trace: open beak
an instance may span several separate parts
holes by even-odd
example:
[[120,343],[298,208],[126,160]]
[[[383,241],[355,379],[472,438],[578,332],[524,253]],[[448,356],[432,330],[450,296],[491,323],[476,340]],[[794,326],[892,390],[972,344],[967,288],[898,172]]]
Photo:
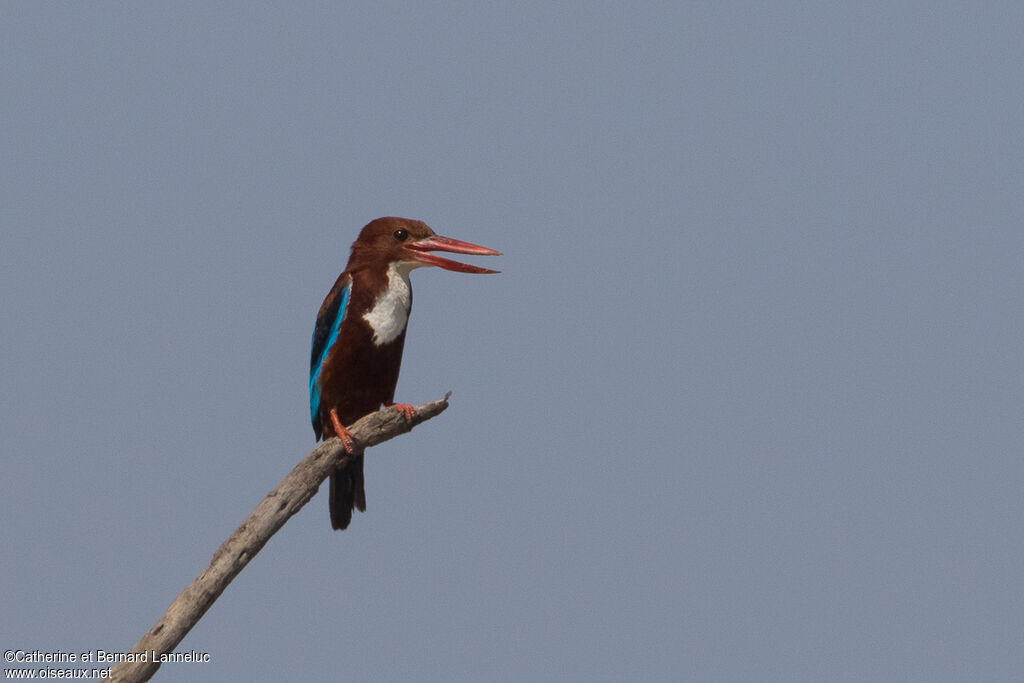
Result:
[[418,261],[426,265],[436,266],[452,271],[470,273],[499,273],[500,271],[492,270],[463,263],[428,253],[432,251],[438,251],[477,255],[501,255],[501,252],[467,242],[436,235],[427,238],[406,244],[405,248],[414,251],[413,257]]

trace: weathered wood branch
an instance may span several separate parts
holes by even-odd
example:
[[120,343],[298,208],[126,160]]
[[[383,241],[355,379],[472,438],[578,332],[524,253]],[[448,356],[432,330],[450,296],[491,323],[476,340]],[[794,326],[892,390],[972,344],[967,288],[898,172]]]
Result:
[[115,665],[106,681],[132,682],[149,680],[159,667],[161,662],[151,660],[172,651],[212,605],[229,584],[277,531],[313,497],[320,485],[331,473],[367,448],[409,431],[417,425],[443,412],[448,406],[449,392],[444,398],[417,407],[411,420],[407,420],[394,408],[387,408],[364,417],[349,427],[353,437],[354,455],[346,453],[339,439],[333,438],[321,444],[299,463],[265,498],[214,554],[209,566],[174,600],[166,612],[132,649],[130,653],[148,653],[148,662],[123,661]]

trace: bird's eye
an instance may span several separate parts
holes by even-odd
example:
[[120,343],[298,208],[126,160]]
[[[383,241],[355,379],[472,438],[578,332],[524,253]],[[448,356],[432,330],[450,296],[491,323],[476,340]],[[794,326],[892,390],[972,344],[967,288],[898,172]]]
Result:
[[399,229],[394,232],[394,236],[398,241],[402,241],[406,240],[408,236],[408,232],[404,229]]

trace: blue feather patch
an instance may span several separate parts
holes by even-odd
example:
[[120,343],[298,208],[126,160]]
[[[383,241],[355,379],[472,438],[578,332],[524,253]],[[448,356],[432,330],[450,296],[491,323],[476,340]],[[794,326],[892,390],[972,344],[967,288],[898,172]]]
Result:
[[351,281],[340,291],[340,296],[336,296],[334,302],[317,322],[313,335],[311,361],[310,388],[310,397],[311,419],[318,438],[321,432],[319,421],[319,413],[321,398],[320,376],[323,365],[331,350],[338,339],[341,325],[344,320],[351,292]]

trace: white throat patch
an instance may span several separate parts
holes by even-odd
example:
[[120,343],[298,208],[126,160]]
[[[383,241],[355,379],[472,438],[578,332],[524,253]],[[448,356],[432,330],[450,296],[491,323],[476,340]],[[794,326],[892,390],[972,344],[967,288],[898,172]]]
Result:
[[387,288],[379,295],[370,311],[362,316],[369,324],[374,333],[373,342],[377,347],[389,343],[395,339],[405,330],[411,308],[412,293],[409,278],[409,271],[423,264],[413,262],[390,263],[387,273],[388,277]]

